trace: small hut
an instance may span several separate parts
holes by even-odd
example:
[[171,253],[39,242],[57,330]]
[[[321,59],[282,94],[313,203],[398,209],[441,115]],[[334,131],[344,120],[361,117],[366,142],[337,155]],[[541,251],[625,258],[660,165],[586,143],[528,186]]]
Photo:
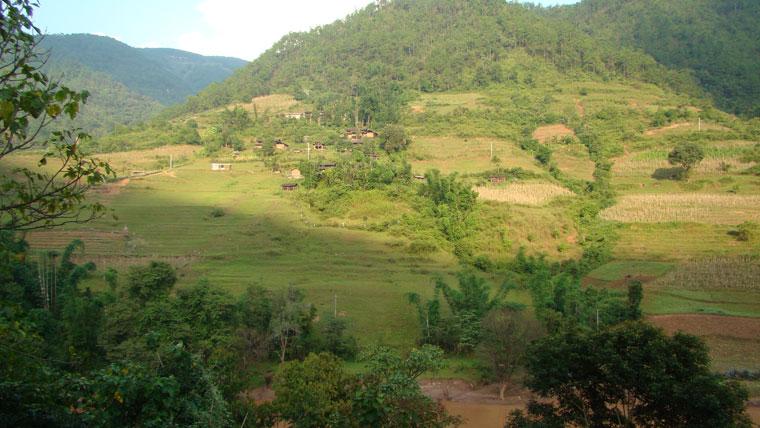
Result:
[[298,186],[298,184],[296,183],[285,183],[281,185],[281,189],[284,191],[295,191]]
[[260,140],[256,140],[256,142],[254,144],[254,148],[257,149],[263,149],[263,142]]
[[378,134],[374,131],[370,129],[366,128],[361,131],[361,136],[365,138],[375,138]]
[[211,163],[211,170],[214,171],[227,171],[232,169],[232,164],[228,163]]
[[276,140],[274,143],[274,145],[275,149],[282,150],[288,149],[289,145],[281,140]]
[[345,134],[345,138],[348,140],[356,140],[361,138],[361,132],[356,128],[347,128]]
[[413,176],[413,178],[420,181],[424,181],[426,176],[417,174]]
[[325,149],[325,145],[319,142],[318,142],[314,144],[314,149],[318,151],[322,151]]
[[336,167],[336,163],[321,163],[318,165],[318,169],[321,171],[328,170],[326,169],[331,169]]
[[292,179],[302,179],[303,177],[300,170],[296,168],[290,171],[289,176]]
[[502,176],[493,176],[489,177],[490,184],[500,184],[505,182],[506,181],[506,177]]

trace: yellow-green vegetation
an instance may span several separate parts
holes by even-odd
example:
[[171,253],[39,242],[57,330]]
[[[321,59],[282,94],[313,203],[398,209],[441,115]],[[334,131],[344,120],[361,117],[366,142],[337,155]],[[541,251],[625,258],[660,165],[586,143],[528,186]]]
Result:
[[500,187],[493,187],[479,186],[474,189],[478,194],[481,199],[518,205],[537,206],[542,206],[559,197],[568,196],[573,196],[572,192],[565,188],[555,184],[542,182],[519,182]]
[[[100,271],[112,266],[122,271],[126,265],[141,264],[153,259],[171,261],[179,270],[181,288],[204,276],[212,284],[238,294],[251,284],[257,283],[275,289],[291,285],[305,290],[310,301],[316,304],[319,312],[332,311],[335,296],[339,315],[351,318],[352,330],[364,344],[381,343],[402,347],[411,346],[415,337],[415,320],[404,299],[406,292],[431,293],[429,282],[432,275],[458,270],[453,256],[440,252],[410,253],[404,250],[410,243],[402,237],[365,230],[361,224],[343,226],[323,222],[292,195],[281,191],[279,186],[288,180],[256,163],[236,163],[230,172],[212,172],[208,160],[202,159],[164,174],[133,180],[113,191],[98,192],[97,197],[105,200],[119,219],[105,218],[82,227],[64,230],[34,232],[28,236],[33,248],[60,248],[69,239],[80,238],[85,242],[84,258],[95,260]],[[215,207],[224,210],[224,216],[214,217],[210,214]]]
[[[421,173],[431,169],[437,169],[444,173],[449,174],[455,172],[462,174],[483,172],[497,167],[510,168],[519,167],[532,172],[542,172],[531,156],[523,151],[512,142],[494,138],[462,138],[454,136],[435,136],[413,135],[413,143],[408,154],[408,158],[414,170]],[[493,156],[498,159],[491,158],[491,149],[493,149]]]
[[689,194],[646,194],[628,195],[618,198],[619,202],[601,213],[601,217],[608,220],[630,223],[647,223],[680,222],[714,224],[735,224],[747,221],[760,221],[760,195],[753,196],[721,194],[687,193]]
[[604,281],[617,281],[626,279],[628,277],[658,277],[668,272],[673,268],[673,264],[660,262],[631,260],[629,261],[614,261],[599,267],[588,274],[588,277]]

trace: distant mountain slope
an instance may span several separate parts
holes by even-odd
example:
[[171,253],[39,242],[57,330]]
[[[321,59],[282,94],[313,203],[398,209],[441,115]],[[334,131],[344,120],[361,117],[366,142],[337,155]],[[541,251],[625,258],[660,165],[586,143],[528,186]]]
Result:
[[732,112],[753,116],[760,116],[760,0],[584,0],[581,4],[571,7],[551,9],[551,13],[578,24],[589,34],[611,40],[625,46],[639,48],[651,55],[659,62],[672,68],[689,70],[720,107]]
[[538,63],[565,74],[593,75],[605,79],[628,79],[651,82],[696,94],[698,90],[690,75],[671,71],[660,65],[650,56],[638,49],[620,47],[617,43],[587,34],[570,21],[542,13],[542,9],[498,0],[396,0],[376,2],[342,20],[304,33],[294,33],[287,35],[256,60],[239,70],[225,82],[210,87],[188,100],[183,111],[200,111],[236,101],[246,101],[255,96],[281,92],[291,93],[300,99],[307,99],[326,114],[327,120],[354,117],[360,120],[394,121],[398,105],[403,104],[403,92],[407,90],[430,92],[473,89],[495,84],[506,84],[536,77],[526,64],[514,64],[525,52]]
[[107,132],[117,125],[127,125],[147,120],[163,107],[180,102],[212,83],[222,81],[247,62],[236,58],[220,57],[209,57],[174,49],[134,48],[111,38],[87,34],[45,35],[40,44],[40,49],[50,54],[45,66],[51,76],[76,89],[90,91],[91,97],[74,125],[96,134]]

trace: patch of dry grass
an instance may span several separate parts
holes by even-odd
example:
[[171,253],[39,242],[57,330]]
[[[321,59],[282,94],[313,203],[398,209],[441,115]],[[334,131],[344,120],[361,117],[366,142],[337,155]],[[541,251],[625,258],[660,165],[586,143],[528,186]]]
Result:
[[479,195],[481,199],[514,204],[533,206],[541,206],[545,205],[557,197],[573,195],[568,189],[557,185],[548,183],[527,182],[525,183],[512,183],[503,188],[483,187],[477,187],[474,189]]
[[681,132],[692,132],[702,130],[702,131],[715,130],[725,131],[729,129],[721,125],[702,121],[701,128],[697,120],[692,122],[680,122],[669,124],[669,125],[657,128],[652,128],[644,132],[644,136],[654,136],[676,131]]
[[756,257],[744,256],[742,257],[713,257],[689,261],[679,265],[668,273],[654,281],[652,285],[667,287],[687,289],[725,289],[760,290],[760,260]]
[[250,103],[241,103],[235,104],[231,107],[240,107],[251,113],[254,109],[254,105],[259,114],[267,111],[274,113],[283,113],[292,110],[304,110],[303,106],[292,96],[287,94],[271,94],[273,95],[262,96],[253,98]]
[[449,113],[455,109],[460,107],[474,110],[483,107],[483,102],[484,98],[483,94],[471,92],[465,93],[435,94],[424,94],[419,99],[414,101],[410,104],[410,108],[413,113],[420,113],[428,111],[434,112],[440,114],[444,114]]
[[457,172],[461,174],[481,172],[494,169],[497,165],[492,162],[490,156],[492,145],[494,155],[500,159],[499,167],[510,168],[519,167],[532,172],[540,173],[544,172],[536,163],[532,156],[509,141],[491,138],[462,138],[451,136],[412,136],[413,143],[409,150],[409,158],[415,173],[423,173],[432,169],[437,169],[446,174]]
[[629,195],[618,198],[617,204],[603,211],[600,215],[603,219],[629,223],[644,223],[683,222],[717,224],[737,224],[746,221],[760,221],[760,196],[754,196],[722,194],[702,194],[690,193],[688,194],[651,194]]
[[[655,173],[658,169],[668,169],[675,168],[664,159],[636,159],[630,156],[620,158],[615,159],[612,171],[615,175],[621,177],[644,176],[650,176]],[[741,162],[737,157],[723,157],[715,158],[705,159],[692,169],[692,174],[700,175],[715,174],[720,174],[722,175],[728,173],[724,169],[724,165],[730,165],[732,170],[741,170],[749,167],[753,164]]]
[[556,124],[552,125],[542,126],[536,129],[533,134],[533,138],[538,141],[545,142],[554,138],[560,139],[566,136],[574,137],[575,135],[574,131],[563,124]]

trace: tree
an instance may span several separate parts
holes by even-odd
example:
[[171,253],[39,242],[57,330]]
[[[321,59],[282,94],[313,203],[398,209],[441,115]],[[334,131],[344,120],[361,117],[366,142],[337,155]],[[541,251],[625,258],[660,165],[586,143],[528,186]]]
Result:
[[672,165],[678,166],[683,170],[679,177],[683,178],[687,178],[691,169],[702,161],[705,155],[703,149],[697,144],[689,142],[679,143],[668,155],[668,162]]
[[747,392],[741,385],[711,372],[707,348],[698,337],[677,333],[670,338],[660,329],[640,321],[630,321],[598,332],[568,329],[540,340],[530,347],[527,365],[529,376],[526,385],[541,398],[550,401],[530,402],[527,417],[519,412],[513,416],[506,426],[513,427],[572,425],[577,426],[620,426],[715,427],[750,427],[750,422],[744,411]]
[[403,127],[399,125],[392,125],[386,125],[381,134],[381,138],[380,147],[388,153],[401,151],[406,149],[411,142]]
[[[80,142],[90,136],[76,130],[54,131],[48,140],[40,139],[41,131],[55,120],[65,116],[74,120],[89,94],[85,91],[76,92],[51,80],[42,70],[44,59],[37,48],[40,31],[32,24],[31,15],[36,3],[30,0],[0,2],[0,51],[3,55],[0,70],[0,162],[4,161],[6,173],[0,179],[0,230],[26,230],[59,226],[68,223],[89,221],[103,214],[106,210],[100,203],[85,203],[85,193],[91,186],[104,182],[113,171],[108,163],[86,157],[82,152]],[[7,157],[12,154],[28,150],[34,148],[44,149],[36,169],[22,167],[12,168],[7,165]],[[43,168],[53,160],[57,161],[47,173]]]
[[354,387],[351,376],[344,372],[341,360],[327,352],[319,354],[310,354],[303,362],[295,361],[284,364],[277,373],[273,386],[276,393],[276,398],[273,404],[280,418],[291,423],[294,428],[338,426],[350,426],[352,410],[351,398]]
[[482,329],[481,341],[477,348],[477,353],[479,358],[484,379],[490,382],[498,382],[500,386],[499,394],[500,399],[504,400],[504,393],[516,370],[522,366],[525,359],[528,346],[540,336],[542,329],[538,321],[527,315],[523,310],[505,309],[499,309],[490,312],[481,323]]
[[158,296],[167,295],[177,280],[176,272],[172,266],[164,262],[151,261],[148,266],[134,267],[130,268],[128,275],[128,279],[127,292],[130,297],[144,304],[149,301],[154,299]]
[[303,291],[290,287],[278,295],[273,302],[273,316],[271,322],[272,335],[276,341],[279,347],[279,359],[281,363],[285,362],[287,353],[294,343],[310,326],[315,314],[315,309],[309,304],[304,301]]
[[342,361],[327,353],[309,355],[303,362],[293,361],[282,365],[275,378],[274,387],[276,397],[270,408],[273,417],[296,427],[319,427],[330,426],[339,427],[446,427],[458,424],[460,420],[447,414],[444,408],[422,393],[417,378],[426,371],[440,369],[442,365],[442,351],[436,347],[426,346],[419,349],[413,349],[405,359],[393,350],[381,347],[371,349],[362,356],[367,370],[359,375],[346,374]]

